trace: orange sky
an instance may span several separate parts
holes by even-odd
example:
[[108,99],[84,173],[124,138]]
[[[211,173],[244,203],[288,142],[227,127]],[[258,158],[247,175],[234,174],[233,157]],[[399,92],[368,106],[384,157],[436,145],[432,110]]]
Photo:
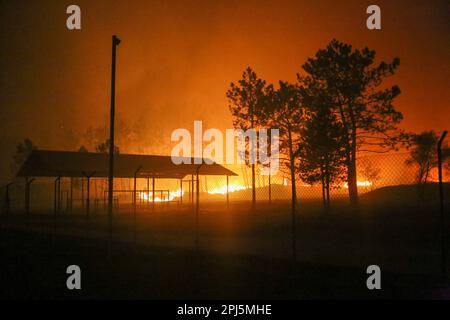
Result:
[[[72,148],[87,127],[106,126],[109,107],[111,34],[118,34],[122,41],[118,49],[117,107],[118,117],[137,129],[142,148],[149,152],[167,153],[170,148],[170,134],[173,129],[181,127],[191,128],[194,120],[204,120],[207,126],[224,129],[232,126],[225,93],[231,81],[237,80],[246,66],[251,65],[260,76],[271,82],[294,79],[302,63],[333,38],[350,43],[357,47],[367,45],[378,52],[378,57],[389,60],[396,56],[400,57],[401,63],[398,73],[392,80],[403,90],[395,105],[404,113],[403,129],[417,131],[431,129],[438,131],[450,128],[449,86],[450,70],[450,9],[448,1],[376,1],[382,10],[382,31],[370,31],[365,28],[366,9],[373,1],[346,1],[318,0],[298,1],[231,0],[179,1],[162,0],[132,1],[81,1],[75,1],[82,9],[82,31],[68,31],[65,26],[67,1],[4,1],[0,4],[1,44],[0,55],[0,113],[3,154],[12,155],[16,143],[27,135],[44,148]],[[1,176],[7,171],[8,165],[4,157],[1,167]]]

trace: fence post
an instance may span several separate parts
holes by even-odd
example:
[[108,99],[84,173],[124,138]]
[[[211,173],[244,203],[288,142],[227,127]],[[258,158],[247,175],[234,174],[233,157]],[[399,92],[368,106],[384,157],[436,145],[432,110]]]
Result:
[[[196,185],[196,193],[195,214],[195,250],[197,254],[199,251],[199,199],[200,201],[199,194],[200,191],[199,186],[199,171],[203,164],[202,162],[196,169],[196,180],[197,178]],[[192,175],[192,187],[194,187],[193,182],[194,175]],[[192,195],[192,201],[194,201],[194,194],[193,192]],[[192,188],[192,190],[194,193],[194,188]]]
[[10,188],[13,184],[13,182],[6,184],[5,197],[5,215],[9,217],[11,204],[10,193]]
[[54,203],[53,222],[52,242],[52,246],[54,247],[56,243],[56,239],[57,219],[57,215],[59,207],[59,196],[60,184],[61,176],[58,176],[54,181]]
[[180,182],[180,202],[179,200],[180,205],[182,204],[183,200],[183,181],[181,177]]
[[137,242],[137,226],[136,199],[137,193],[136,189],[137,187],[137,176],[140,171],[142,168],[142,166],[139,166],[137,170],[135,171],[134,176],[133,199],[133,243],[134,249],[136,252]]
[[154,210],[155,206],[155,178],[153,174],[152,181],[152,210]]
[[229,175],[226,175],[226,194],[227,210],[229,207]]
[[33,178],[31,179],[30,180],[28,176],[26,177],[25,178],[25,210],[27,217],[29,216],[30,212],[30,192],[31,184],[36,180]]
[[441,223],[441,255],[442,279],[445,284],[447,280],[447,259],[446,236],[446,218],[444,212],[444,195],[442,173],[442,144],[447,134],[445,130],[439,140],[437,147],[438,161],[439,190],[440,211]]

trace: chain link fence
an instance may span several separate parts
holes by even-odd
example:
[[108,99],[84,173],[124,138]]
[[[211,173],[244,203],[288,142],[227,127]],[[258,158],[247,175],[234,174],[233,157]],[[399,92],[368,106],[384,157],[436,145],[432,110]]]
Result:
[[[408,164],[409,153],[387,153],[385,154],[373,154],[360,156],[357,160],[358,182],[358,193],[362,195],[379,192],[387,187],[413,186],[418,184],[418,165]],[[134,179],[115,179],[114,194],[115,205],[119,207],[130,207],[133,203],[133,197],[136,196],[136,203],[141,208],[151,206],[191,204],[195,198],[196,183],[195,176],[187,176],[183,180],[155,179],[155,201],[153,201],[152,179],[137,179],[137,191],[134,195]],[[202,203],[209,202],[222,204],[227,203],[252,201],[252,180],[251,167],[244,165],[226,166],[238,175],[228,177],[228,186],[226,176],[199,176],[200,199]],[[273,176],[261,175],[258,166],[255,171],[255,193],[257,202],[278,202],[291,200],[292,189],[289,175],[280,171]],[[86,179],[77,178],[72,180],[72,192],[70,186],[70,178],[62,178],[61,183],[61,194],[58,203],[58,211],[69,211],[71,197],[73,208],[85,209],[87,204],[87,192]],[[32,211],[48,211],[53,212],[54,200],[54,179],[46,178],[40,178],[31,184],[30,201]],[[92,178],[90,182],[90,197],[89,204],[91,212],[102,212],[106,207],[107,191],[107,180]],[[16,180],[9,188],[9,203],[10,211],[25,211],[25,192],[24,181]],[[311,185],[297,179],[296,183],[297,197],[298,201],[307,200],[322,200],[322,187],[320,183]],[[330,199],[348,199],[348,188],[345,181],[341,181],[332,185],[330,191]],[[437,168],[432,167],[427,177],[427,184],[432,184],[438,182]],[[450,182],[450,172],[448,162],[443,165],[443,176],[444,182]],[[3,212],[7,204],[6,187],[2,186],[0,192]]]

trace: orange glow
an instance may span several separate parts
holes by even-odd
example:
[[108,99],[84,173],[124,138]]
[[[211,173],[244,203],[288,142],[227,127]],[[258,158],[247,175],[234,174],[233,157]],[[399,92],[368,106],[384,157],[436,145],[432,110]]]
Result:
[[[248,188],[244,186],[236,184],[230,184],[228,189],[229,193],[244,190]],[[226,194],[227,192],[227,187],[226,185],[221,187],[213,189],[209,191],[208,190],[208,194]]]
[[[372,182],[368,181],[357,181],[357,186],[360,187],[368,187],[372,186]],[[344,183],[344,188],[348,189],[348,183]]]
[[[175,198],[179,198],[181,193],[181,191],[179,188],[177,191],[169,192],[169,196],[167,199],[167,192],[163,193],[163,198],[157,195],[161,193],[160,192],[156,192],[154,201],[157,202],[166,202],[174,200]],[[152,194],[151,190],[149,193],[145,192],[141,192],[140,194],[140,198],[146,201],[153,201]],[[184,195],[184,190],[182,194]]]

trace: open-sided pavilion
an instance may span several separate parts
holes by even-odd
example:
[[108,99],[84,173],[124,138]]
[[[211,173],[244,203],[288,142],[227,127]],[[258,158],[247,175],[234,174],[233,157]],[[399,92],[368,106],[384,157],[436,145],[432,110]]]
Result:
[[[61,197],[61,178],[86,178],[86,209],[89,214],[90,188],[90,178],[108,178],[108,154],[104,153],[77,152],[42,150],[33,150],[18,171],[17,176],[25,179],[25,207],[27,215],[30,210],[30,185],[38,177],[54,178],[54,211],[58,210]],[[175,164],[171,156],[124,154],[114,154],[114,177],[134,179],[133,199],[133,205],[136,206],[136,180],[140,178],[147,178],[147,186],[150,179],[152,180],[152,199],[155,200],[155,179],[175,179],[179,181],[181,194],[183,194],[183,182],[188,182],[190,194],[193,202],[194,182],[199,183],[199,176],[226,176],[227,186],[227,204],[229,200],[229,177],[238,175],[232,171],[216,163],[206,164],[205,159],[201,159],[201,164],[196,164],[195,158],[177,158],[185,160],[180,164]],[[69,207],[72,208],[73,189],[71,182],[70,187]],[[197,186],[197,203],[199,198],[199,190]],[[189,176],[191,180],[183,180]]]

